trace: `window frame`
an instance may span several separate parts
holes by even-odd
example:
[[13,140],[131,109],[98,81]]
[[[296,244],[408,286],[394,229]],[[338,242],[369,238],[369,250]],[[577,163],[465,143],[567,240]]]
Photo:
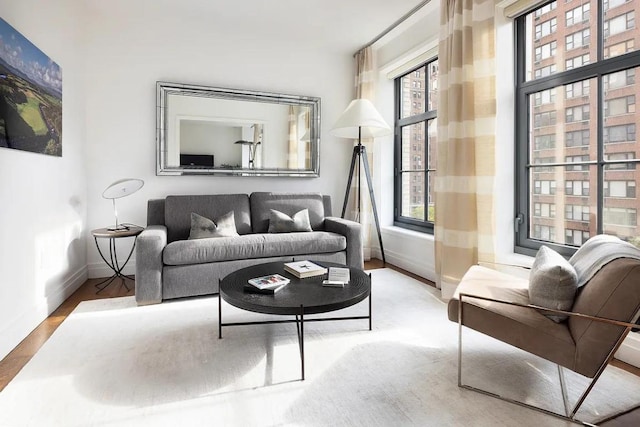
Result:
[[[394,100],[395,108],[394,131],[394,226],[400,227],[428,234],[434,234],[434,221],[429,221],[429,173],[435,174],[435,169],[429,169],[429,147],[430,141],[428,131],[428,125],[429,121],[437,119],[437,105],[433,105],[436,109],[429,110],[430,99],[429,68],[432,63],[439,59],[435,56],[399,76],[394,79]],[[402,216],[402,128],[416,124],[424,123],[423,139],[425,144],[420,172],[424,172],[424,205],[425,219],[421,220],[414,218]],[[406,76],[425,67],[424,102],[425,112],[408,117],[402,119],[402,79]],[[415,155],[412,150],[411,155]]]
[[[604,1],[599,1],[594,9],[590,11],[590,19],[594,21],[596,27],[589,34],[589,43],[596,43],[596,58],[591,58],[590,63],[577,68],[557,72],[550,75],[535,77],[536,69],[531,69],[532,75],[530,81],[526,80],[527,65],[526,26],[526,16],[531,13],[534,20],[531,36],[531,61],[533,61],[535,42],[541,42],[544,37],[538,38],[535,33],[536,25],[543,25],[535,21],[541,14],[529,11],[514,20],[515,124],[515,200],[514,215],[515,227],[514,252],[533,256],[542,244],[549,246],[566,256],[570,256],[576,251],[577,247],[555,242],[544,241],[534,237],[534,230],[530,222],[533,217],[534,178],[530,172],[535,160],[529,158],[535,143],[534,124],[534,106],[529,104],[529,96],[537,92],[593,79],[595,80],[595,90],[598,95],[596,110],[589,113],[590,119],[597,118],[596,135],[590,135],[591,144],[597,144],[597,160],[589,162],[596,168],[596,188],[590,188],[589,192],[595,192],[596,233],[602,233],[606,226],[604,222],[603,211],[605,206],[604,187],[605,168],[608,163],[605,156],[604,128],[605,124],[603,86],[603,76],[628,69],[637,69],[640,65],[640,49],[617,56],[604,58],[605,44],[603,35],[605,16]],[[564,114],[566,120],[566,110],[555,110],[560,114]],[[558,163],[557,166],[566,166],[566,163]],[[546,7],[551,1],[540,6]],[[572,49],[565,48],[566,53]]]

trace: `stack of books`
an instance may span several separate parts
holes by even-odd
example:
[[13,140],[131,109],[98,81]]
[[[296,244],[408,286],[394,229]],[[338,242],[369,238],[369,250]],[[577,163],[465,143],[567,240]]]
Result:
[[336,287],[343,287],[350,282],[350,272],[349,268],[335,267],[330,267],[328,271],[328,275],[327,279],[323,281],[323,286]]
[[326,268],[309,261],[300,261],[296,262],[284,263],[284,270],[298,278],[305,278],[324,275],[328,272]]
[[287,278],[278,274],[270,274],[272,275],[263,276],[251,279],[249,279],[247,284],[244,287],[244,291],[250,293],[273,294],[280,290],[291,281]]

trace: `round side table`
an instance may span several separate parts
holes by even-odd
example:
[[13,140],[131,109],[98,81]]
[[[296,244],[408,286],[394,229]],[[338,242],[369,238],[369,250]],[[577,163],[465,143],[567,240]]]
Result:
[[[121,287],[124,286],[128,292],[132,290],[126,283],[126,279],[135,280],[131,276],[123,274],[122,271],[130,259],[134,251],[137,237],[145,228],[136,226],[130,226],[126,229],[118,230],[110,230],[106,228],[93,229],[91,232],[94,238],[98,252],[106,264],[113,270],[114,274],[108,278],[95,285],[97,290],[96,295],[101,292],[107,287],[117,278],[121,278]],[[116,240],[122,238],[128,238],[133,237],[133,243],[130,251],[124,263],[120,264],[118,260],[116,248]],[[103,254],[99,244],[98,239],[109,239],[109,261]]]

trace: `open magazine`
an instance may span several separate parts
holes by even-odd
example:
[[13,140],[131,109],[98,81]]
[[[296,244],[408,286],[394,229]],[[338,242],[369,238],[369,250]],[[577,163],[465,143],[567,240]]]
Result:
[[290,281],[289,279],[281,275],[277,274],[268,275],[259,277],[248,280],[248,284],[260,290],[273,289],[281,287],[289,283]]

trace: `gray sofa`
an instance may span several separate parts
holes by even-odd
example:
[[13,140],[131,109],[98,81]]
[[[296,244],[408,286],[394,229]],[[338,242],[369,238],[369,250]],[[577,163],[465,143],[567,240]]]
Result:
[[[219,280],[228,274],[246,266],[272,261],[311,260],[335,262],[363,269],[361,226],[355,222],[331,216],[331,197],[313,193],[298,194],[257,192],[250,194],[192,195],[168,196],[164,199],[148,200],[147,227],[138,237],[136,244],[135,296],[138,305],[159,303],[163,300],[217,293]],[[191,224],[191,212],[214,220],[233,210],[238,236],[188,240]],[[308,210],[312,232],[268,233],[270,209],[274,209],[291,216],[304,208]]]

